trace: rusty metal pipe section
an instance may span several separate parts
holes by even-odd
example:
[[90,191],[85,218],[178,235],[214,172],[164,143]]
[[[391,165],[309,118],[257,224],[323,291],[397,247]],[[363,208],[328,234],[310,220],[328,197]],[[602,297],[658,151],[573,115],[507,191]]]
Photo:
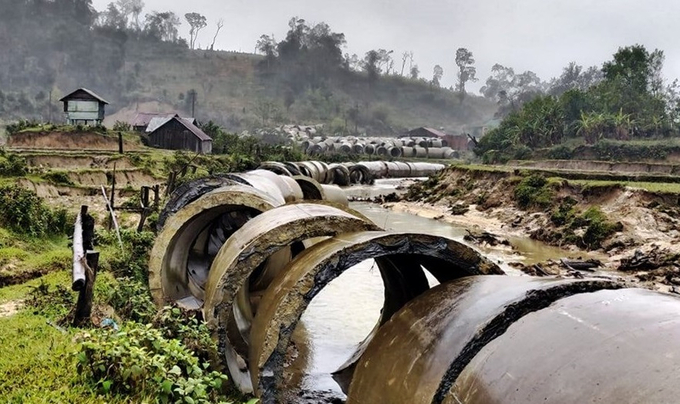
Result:
[[359,362],[350,387],[347,404],[361,404],[371,402],[427,404],[479,404],[564,402],[655,403],[675,402],[680,390],[674,378],[660,376],[678,374],[676,355],[680,350],[680,301],[678,297],[640,289],[625,289],[620,283],[604,280],[539,279],[526,277],[501,277],[487,276],[466,278],[440,285],[410,302],[379,329]]
[[[219,347],[226,361],[234,380],[242,391],[252,390],[247,369],[239,365],[239,357],[247,358],[247,352],[240,351],[228,333],[235,300],[240,289],[256,282],[260,285],[260,289],[266,290],[271,280],[280,274],[272,271],[262,270],[257,273],[262,264],[274,254],[294,244],[311,238],[332,236],[346,232],[353,232],[380,229],[364,216],[348,208],[318,204],[300,203],[274,209],[253,219],[231,236],[220,250],[212,264],[207,283],[204,316],[211,328],[216,331]],[[241,328],[243,342],[248,346],[250,323]]]
[[251,328],[249,362],[253,386],[264,403],[285,402],[282,389],[284,367],[292,360],[287,355],[293,332],[303,313],[311,301],[324,287],[350,267],[368,259],[391,259],[392,266],[381,266],[381,273],[385,286],[385,304],[380,322],[385,322],[402,306],[428,288],[417,280],[425,278],[419,264],[415,271],[412,265],[403,266],[399,263],[405,258],[424,257],[420,262],[443,283],[463,276],[503,273],[497,266],[466,246],[446,238],[428,235],[407,233],[362,232],[342,234],[304,251],[288,265],[282,274],[274,280],[263,297]]

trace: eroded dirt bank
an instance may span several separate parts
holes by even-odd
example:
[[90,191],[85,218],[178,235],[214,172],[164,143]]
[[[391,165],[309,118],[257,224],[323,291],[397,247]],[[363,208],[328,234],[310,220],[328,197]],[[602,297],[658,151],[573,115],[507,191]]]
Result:
[[[488,232],[501,237],[527,237],[571,251],[596,252],[598,257],[606,257],[602,260],[603,268],[633,282],[642,282],[656,289],[674,291],[676,286],[680,286],[680,215],[680,196],[673,192],[650,192],[644,189],[594,181],[570,181],[517,171],[507,172],[461,167],[451,167],[441,174],[424,182],[413,185],[401,201],[383,204],[390,209],[439,220],[469,229],[474,233]],[[571,271],[554,261],[539,265],[538,272],[544,271],[548,274],[564,274]],[[535,274],[536,270],[524,268]]]

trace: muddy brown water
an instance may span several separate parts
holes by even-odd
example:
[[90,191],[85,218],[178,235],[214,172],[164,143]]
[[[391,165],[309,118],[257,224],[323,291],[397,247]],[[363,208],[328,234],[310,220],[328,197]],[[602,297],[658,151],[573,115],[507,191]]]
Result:
[[[294,364],[286,372],[286,377],[296,387],[306,391],[326,392],[325,397],[329,395],[341,398],[345,397],[331,376],[353,353],[355,348],[371,331],[378,320],[383,303],[384,289],[379,272],[371,259],[353,267],[332,282],[315,297],[302,317],[302,321],[294,339],[298,341],[307,341]],[[434,220],[388,210],[377,204],[362,202],[354,202],[349,205],[362,213],[386,230],[416,232],[444,236],[466,244],[462,237],[467,233],[464,228]],[[472,246],[491,259],[510,275],[523,276],[520,272],[508,266],[509,262],[532,263],[574,255],[566,251],[526,238],[510,238],[515,251],[509,248],[482,248]],[[402,180],[382,180],[371,186],[351,187],[346,190],[348,196],[367,198],[394,192]],[[432,286],[437,282],[433,277],[428,276]]]

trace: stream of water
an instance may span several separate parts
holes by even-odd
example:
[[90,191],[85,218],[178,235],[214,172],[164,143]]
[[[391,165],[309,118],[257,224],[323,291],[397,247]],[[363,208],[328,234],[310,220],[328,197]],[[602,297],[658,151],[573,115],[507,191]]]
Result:
[[[378,320],[383,303],[384,290],[379,271],[371,259],[355,266],[333,281],[315,297],[302,317],[301,332],[306,334],[303,339],[309,341],[300,364],[302,369],[295,368],[304,375],[298,384],[302,389],[317,391],[331,391],[342,397],[342,393],[330,374],[343,364],[352,354],[355,348],[371,331]],[[464,228],[434,220],[388,210],[377,204],[362,202],[353,202],[350,206],[359,211],[385,229],[402,232],[418,232],[447,237],[465,243],[462,238],[466,233]],[[509,261],[531,263],[564,257],[568,252],[528,239],[510,239],[515,251],[508,248],[500,249],[496,248],[484,249],[475,246],[483,255],[497,263],[509,275],[522,276],[520,272],[508,266]],[[370,187],[355,187],[348,190],[348,195],[353,197],[370,198],[395,191],[401,180],[383,180]],[[432,285],[437,281],[429,277]]]

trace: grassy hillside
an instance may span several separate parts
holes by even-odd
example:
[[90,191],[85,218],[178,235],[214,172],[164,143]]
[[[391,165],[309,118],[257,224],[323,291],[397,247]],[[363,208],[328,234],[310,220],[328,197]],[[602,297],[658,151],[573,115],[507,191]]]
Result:
[[[469,95],[462,103],[456,94],[448,90],[434,87],[424,81],[407,79],[402,77],[383,77],[373,86],[369,86],[366,75],[351,71],[331,81],[325,89],[307,90],[295,95],[295,100],[288,110],[284,105],[286,92],[277,80],[259,75],[257,67],[263,57],[257,55],[175,48],[172,52],[140,42],[132,45],[126,54],[132,55],[123,68],[134,85],[109,107],[109,123],[132,116],[135,110],[191,113],[191,89],[197,92],[195,107],[196,117],[204,121],[213,120],[232,130],[241,130],[287,123],[331,123],[335,131],[345,129],[354,130],[354,125],[345,118],[349,109],[358,106],[361,112],[362,127],[373,124],[371,129],[385,134],[401,132],[406,129],[421,126],[444,127],[447,131],[458,132],[465,126],[482,125],[492,117],[497,107],[486,99]],[[261,115],[266,107],[269,117],[263,120]],[[153,107],[146,103],[154,101]],[[375,121],[383,123],[376,127]],[[114,114],[122,109],[123,114]]]

